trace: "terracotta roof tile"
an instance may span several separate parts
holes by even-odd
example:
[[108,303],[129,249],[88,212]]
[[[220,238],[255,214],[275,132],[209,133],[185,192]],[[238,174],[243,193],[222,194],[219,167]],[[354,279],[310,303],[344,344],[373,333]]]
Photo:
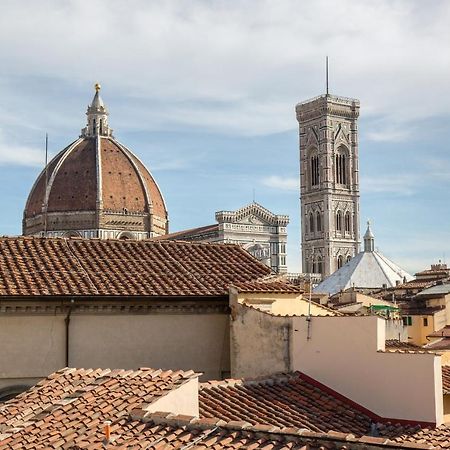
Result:
[[[145,241],[62,239],[17,237],[19,238],[0,238],[0,295],[9,297],[24,296],[189,296],[217,296],[227,295],[229,285],[259,281],[271,273],[270,269],[255,259],[237,245],[221,244]],[[278,290],[291,289],[291,285],[281,283],[276,286]]]
[[423,348],[417,345],[407,342],[402,342],[398,340],[392,339],[390,340],[386,340],[385,343],[385,349],[388,350],[411,350],[413,351],[421,349],[424,350]]
[[[428,442],[427,437],[437,442],[437,448],[446,448],[447,443],[450,444],[450,426],[443,425],[435,428],[423,429],[417,424],[383,423],[381,418],[369,412],[340,396],[336,396],[327,390],[323,390],[320,385],[312,384],[307,377],[297,374],[286,374],[259,381],[227,380],[220,382],[206,382],[201,384],[200,397],[200,412],[203,417],[218,417],[226,421],[244,420],[254,425],[259,423],[282,427],[292,427],[303,428],[316,433],[328,433],[332,432],[349,433],[361,437],[370,433],[372,425],[376,427],[379,438],[404,444],[405,442],[418,443]],[[443,377],[447,377],[447,371],[443,368]]]
[[149,369],[135,371],[90,369],[63,369],[41,381],[31,389],[0,405],[0,428],[2,435],[0,442],[0,448],[25,447],[27,443],[32,444],[29,448],[42,448],[51,443],[56,448],[69,440],[82,437],[88,429],[98,428],[105,420],[117,421],[122,417],[126,417],[134,409],[142,407],[199,375],[192,372],[174,371],[156,371]]
[[450,394],[450,366],[442,366],[442,375],[443,393],[446,394]]

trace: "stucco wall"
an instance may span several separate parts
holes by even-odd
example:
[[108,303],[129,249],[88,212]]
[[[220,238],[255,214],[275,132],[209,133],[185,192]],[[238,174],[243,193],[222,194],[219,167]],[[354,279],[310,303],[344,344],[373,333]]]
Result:
[[234,304],[232,313],[230,342],[231,374],[233,378],[247,377],[251,378],[269,375],[274,373],[290,371],[290,353],[289,349],[291,318],[287,317],[277,317],[240,304]]
[[301,371],[384,418],[391,418],[438,423],[442,423],[443,417],[441,357],[430,354],[383,353],[385,342],[385,326],[383,318],[370,317],[313,317],[311,321],[310,339],[307,338],[307,323],[304,318],[293,317],[293,326],[292,363],[295,370]]
[[199,397],[198,392],[199,386],[198,379],[195,378],[176,388],[170,391],[163,396],[143,408],[146,411],[150,413],[155,412],[169,412],[175,414],[180,414],[198,417],[199,415]]
[[64,366],[65,345],[64,334],[64,316],[48,315],[0,315],[0,340],[1,344],[0,359],[0,388],[16,384],[31,384],[38,378],[42,378]]
[[154,315],[73,315],[71,320],[70,357],[69,365],[75,367],[107,367],[134,368],[142,366],[158,368],[193,370],[205,373],[201,379],[222,379],[222,372],[229,372],[229,335],[228,314],[156,314]]
[[[79,313],[75,312],[71,315],[69,341],[69,366],[76,367],[129,368],[148,367],[193,370],[204,373],[202,379],[218,379],[229,374],[230,368],[229,345],[229,316],[225,313],[178,313],[158,314],[146,313],[137,314],[123,313]],[[0,390],[8,386],[23,384],[33,385],[37,380],[65,366],[65,314],[0,314],[0,340],[2,347],[0,354]]]
[[[239,293],[239,302],[250,304],[257,307],[258,301],[262,303],[269,300],[274,302],[271,305],[270,310],[273,314],[288,315],[307,315],[309,311],[309,303],[307,293],[304,297],[302,294],[266,293]],[[311,302],[311,315],[335,315],[333,311],[316,303]]]

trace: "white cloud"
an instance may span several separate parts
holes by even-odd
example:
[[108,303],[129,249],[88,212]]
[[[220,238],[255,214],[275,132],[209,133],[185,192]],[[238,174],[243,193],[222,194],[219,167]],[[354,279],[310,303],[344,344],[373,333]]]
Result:
[[297,177],[284,177],[273,175],[262,180],[262,184],[268,187],[281,190],[288,191],[299,191],[299,181]]
[[12,142],[7,142],[0,130],[0,165],[19,165],[26,166],[43,167],[45,160],[45,153],[44,149],[38,149],[22,145]]
[[[369,137],[376,140],[408,138],[408,125],[415,119],[450,113],[449,52],[439,51],[450,38],[450,3],[445,1],[425,2],[406,0],[380,0],[376,2],[349,0],[340,0],[338,8],[333,0],[299,3],[295,0],[214,1],[162,2],[103,0],[59,2],[54,0],[26,3],[26,15],[22,1],[10,1],[3,4],[0,20],[0,39],[4,44],[0,50],[3,76],[8,82],[21,74],[31,75],[39,80],[51,78],[63,84],[69,92],[86,92],[95,81],[102,81],[106,99],[117,98],[130,105],[147,100],[145,107],[130,110],[124,121],[149,125],[147,118],[158,117],[158,127],[179,123],[232,133],[271,133],[297,127],[293,111],[296,102],[324,91],[324,55],[330,54],[330,92],[361,98],[363,116],[382,116],[399,124],[398,131],[389,133],[368,129]],[[42,99],[49,99],[63,111],[65,93],[49,84],[44,93],[37,88],[22,94],[16,85],[11,102],[18,96],[27,95],[34,108],[40,107],[43,117],[65,117],[60,112],[44,106]],[[87,91],[81,103],[85,107],[89,95]],[[11,88],[0,84],[0,93]]]
[[418,187],[416,177],[413,175],[403,175],[390,174],[386,175],[382,175],[374,177],[365,177],[361,179],[361,189],[362,193],[377,194],[381,193],[386,194],[390,194],[402,196],[408,196],[413,195]]

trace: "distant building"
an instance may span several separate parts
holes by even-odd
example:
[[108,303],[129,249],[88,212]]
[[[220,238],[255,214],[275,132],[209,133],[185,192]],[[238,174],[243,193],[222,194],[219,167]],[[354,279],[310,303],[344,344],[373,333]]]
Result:
[[108,121],[108,111],[99,93],[100,86],[96,84],[96,92],[92,102],[87,111],[87,126],[83,129],[80,137],[56,155],[38,177],[29,195],[24,212],[23,223],[23,235],[54,237],[66,237],[143,239],[166,234],[168,230],[168,214],[162,194],[153,177],[141,161],[127,148],[113,137]]
[[290,218],[286,215],[276,215],[257,203],[254,202],[235,211],[216,211],[215,218],[218,223],[207,226],[185,230],[169,234],[159,239],[239,244],[257,259],[273,269],[276,273],[287,273],[286,259],[287,253],[287,226]]
[[340,291],[345,290],[351,287],[360,288],[387,288],[396,286],[413,279],[411,275],[402,269],[375,249],[374,240],[374,236],[368,223],[367,231],[364,236],[364,251],[359,253],[357,256],[351,259],[338,270],[322,281],[314,290],[315,292],[326,293],[332,295]]
[[358,100],[345,98],[326,94],[298,104],[295,108],[300,129],[300,189],[302,234],[301,238],[302,252],[302,272],[318,273],[327,276],[339,269],[359,252],[359,183],[357,118],[358,120],[360,105]]

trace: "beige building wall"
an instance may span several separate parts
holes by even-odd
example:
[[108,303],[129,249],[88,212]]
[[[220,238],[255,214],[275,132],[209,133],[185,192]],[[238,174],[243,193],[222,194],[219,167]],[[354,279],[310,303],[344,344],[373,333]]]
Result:
[[[309,312],[309,303],[307,295],[297,294],[273,293],[238,293],[238,299],[240,303],[244,303],[274,314],[285,315],[307,315]],[[313,302],[311,302],[311,315],[337,315],[334,311],[328,308]]]
[[292,369],[301,371],[384,418],[420,421],[441,424],[443,420],[442,373],[440,356],[425,354],[384,353],[385,345],[385,325],[383,319],[371,316],[366,317],[312,317],[308,339],[308,322],[303,318],[293,317]]
[[[127,369],[145,367],[191,370],[204,373],[201,379],[220,379],[225,376],[229,376],[230,369],[229,342],[229,317],[227,313],[142,313],[138,314],[122,313],[82,313],[72,312],[69,329],[69,366],[89,368],[120,368]],[[0,314],[0,340],[2,347],[0,354],[0,396],[9,387],[21,385],[30,386],[49,374],[66,366],[66,331],[65,322],[66,314],[56,313],[37,314],[30,313]]]
[[290,338],[292,322],[292,317],[274,316],[268,313],[244,306],[239,303],[233,303],[232,308],[230,347],[231,371],[232,378],[252,378],[266,376],[277,373],[290,371]]
[[169,412],[173,414],[180,414],[198,417],[199,415],[199,387],[198,378],[190,380],[177,388],[170,391],[163,396],[148,405],[143,407],[144,410],[149,413],[158,412]]
[[[430,342],[426,336],[446,326],[446,309],[437,312],[433,315],[418,315],[406,316],[411,318],[411,325],[407,325],[408,338],[411,343],[422,346]],[[427,324],[424,323],[426,319]]]

